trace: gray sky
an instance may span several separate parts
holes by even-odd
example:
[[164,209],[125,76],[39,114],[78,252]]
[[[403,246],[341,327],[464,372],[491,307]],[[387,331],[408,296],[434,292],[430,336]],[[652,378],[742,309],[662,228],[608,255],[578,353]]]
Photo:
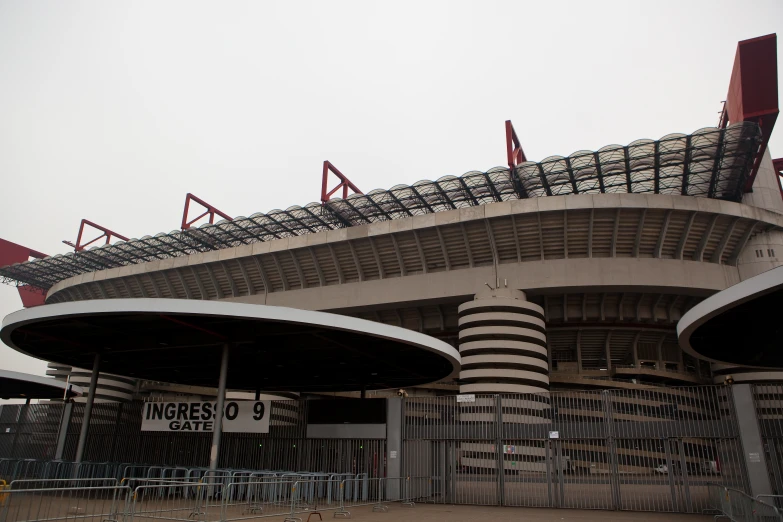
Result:
[[[737,41],[783,30],[783,1],[571,2],[416,1],[376,2],[156,2],[0,1],[0,237],[52,255],[71,250],[61,240],[74,241],[81,218],[87,218],[132,238],[178,229],[185,193],[192,192],[234,217],[319,200],[321,164],[327,158],[364,191],[489,168],[505,164],[504,120],[512,119],[529,160],[648,138],[715,125],[727,89]],[[0,368],[43,374],[46,365],[1,346]],[[1,286],[0,317],[22,307],[15,288]],[[783,154],[783,129],[778,129],[769,144],[774,158]]]

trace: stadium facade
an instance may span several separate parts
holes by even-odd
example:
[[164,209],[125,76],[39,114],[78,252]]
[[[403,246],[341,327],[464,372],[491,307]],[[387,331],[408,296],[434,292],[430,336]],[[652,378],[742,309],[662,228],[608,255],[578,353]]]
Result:
[[[705,298],[783,264],[783,191],[780,183],[781,161],[773,160],[767,145],[778,112],[775,37],[771,35],[739,44],[727,102],[717,127],[528,162],[510,122],[506,122],[507,166],[363,194],[327,161],[321,202],[232,219],[196,198],[218,222],[191,228],[186,209],[181,230],[109,243],[117,234],[103,227],[107,244],[75,252],[2,266],[0,278],[18,286],[27,303],[37,294],[46,304],[133,298],[225,301],[330,312],[408,328],[440,339],[460,350],[460,377],[404,390],[390,389],[374,395],[408,395],[401,409],[404,470],[444,476],[447,465],[497,476],[501,498],[505,472],[557,473],[576,472],[585,477],[634,473],[655,475],[662,462],[681,476],[694,475],[706,480],[722,466],[724,477],[745,481],[740,447],[746,440],[743,403],[771,426],[780,424],[783,370],[711,362],[682,351],[677,339],[677,321]],[[131,373],[121,376],[101,374],[96,399],[105,401],[210,399],[216,390],[146,381]],[[308,401],[294,401],[273,418],[281,430],[305,422]],[[49,375],[87,386],[91,372],[51,363]],[[770,428],[766,451],[770,463],[783,451],[783,439]],[[296,399],[298,389],[282,394],[259,383],[257,392]],[[337,189],[326,192],[329,171],[341,178]],[[733,383],[747,385],[735,395],[727,386],[685,387]],[[648,425],[637,433],[614,436],[637,423]],[[456,393],[475,395],[469,404],[454,402]],[[303,439],[316,455],[321,441]],[[783,492],[783,472],[777,470],[777,490]],[[619,507],[620,482],[612,503]],[[107,406],[106,424],[116,413]],[[343,198],[328,198],[341,187]]]
[[[415,329],[458,346],[464,359],[459,381],[434,383],[416,392],[434,394],[462,392],[503,393],[721,383],[729,376],[747,382],[783,380],[783,371],[760,371],[698,360],[680,349],[675,328],[680,317],[704,298],[783,263],[783,203],[777,163],[766,147],[777,113],[777,77],[740,66],[752,59],[776,71],[774,34],[739,44],[727,102],[718,127],[577,153],[528,162],[511,125],[507,122],[508,166],[348,196],[349,181],[327,161],[324,166],[324,196],[328,168],[341,176],[344,197],[190,228],[183,216],[183,230],[108,244],[0,268],[0,277],[26,290],[43,289],[46,304],[95,299],[138,298],[221,300],[327,311]],[[101,399],[126,400],[143,387],[130,376],[107,377]],[[49,373],[64,378],[67,369],[54,365]],[[82,385],[89,378],[76,371],[72,377]]]

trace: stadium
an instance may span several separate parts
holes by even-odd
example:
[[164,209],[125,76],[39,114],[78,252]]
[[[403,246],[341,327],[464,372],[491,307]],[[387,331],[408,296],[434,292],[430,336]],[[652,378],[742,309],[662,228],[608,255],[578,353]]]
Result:
[[[429,382],[401,385],[388,360],[366,380],[323,381],[323,373],[302,362],[286,385],[261,381],[229,392],[228,399],[272,400],[272,433],[262,436],[270,448],[243,460],[260,439],[226,433],[220,467],[330,471],[391,477],[390,416],[383,436],[307,436],[312,401],[351,397],[400,401],[402,453],[396,472],[437,478],[439,498],[465,503],[697,512],[706,507],[708,481],[783,495],[783,431],[783,370],[705,360],[683,350],[678,341],[677,322],[704,299],[783,264],[783,160],[774,160],[767,146],[778,112],[776,37],[769,35],[739,43],[725,105],[717,126],[529,161],[510,121],[505,122],[506,166],[363,193],[329,161],[323,164],[322,201],[248,216],[229,216],[189,193],[180,230],[135,239],[123,237],[105,227],[84,220],[73,254],[49,256],[4,241],[6,251],[16,253],[0,270],[3,282],[18,286],[26,306],[35,309],[118,300],[173,300],[234,303],[322,312],[403,328],[441,341],[459,351],[460,371]],[[221,392],[206,382],[168,382],[131,367],[124,373],[109,364],[92,387],[96,406],[84,460],[138,462],[177,466],[205,465],[207,436],[183,434],[154,439],[138,431],[143,401],[213,400]],[[29,434],[27,458],[81,460],[75,428],[63,436],[55,401],[47,431]],[[48,374],[88,389],[95,374],[84,360],[28,339],[29,353],[58,353]],[[742,456],[751,436],[761,440],[765,469],[757,472]],[[748,436],[742,429],[747,410],[756,416],[761,429]],[[118,440],[115,426],[121,421],[130,425],[127,440]],[[101,233],[94,241],[81,241],[87,226]],[[196,219],[189,214],[192,202],[205,210]],[[68,407],[82,413],[87,396]],[[58,453],[40,454],[46,444],[57,446]],[[72,426],[82,426],[79,416],[69,411]],[[191,226],[205,216],[210,223]]]

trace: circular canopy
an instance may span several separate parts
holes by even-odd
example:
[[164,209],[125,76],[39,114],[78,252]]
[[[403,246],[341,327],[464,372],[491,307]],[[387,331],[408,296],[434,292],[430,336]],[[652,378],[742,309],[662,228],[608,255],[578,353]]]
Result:
[[227,387],[231,389],[277,391],[347,391],[365,389],[398,388],[428,383],[458,375],[461,357],[452,346],[429,336],[401,328],[340,315],[287,308],[217,301],[158,299],[110,299],[47,305],[14,312],[4,319],[0,337],[7,345],[34,357],[82,368],[92,368],[95,354],[101,354],[101,372],[157,381],[215,387],[218,383],[221,347],[229,343],[230,353]]
[[6,370],[0,370],[0,399],[62,399],[66,396],[71,397],[82,395],[82,390],[79,386],[75,386],[52,378],[39,376]]
[[783,307],[783,266],[746,280],[716,294],[698,304],[681,318],[677,326],[680,346],[687,353],[714,361],[760,367],[783,367],[783,323],[780,318],[780,311]]

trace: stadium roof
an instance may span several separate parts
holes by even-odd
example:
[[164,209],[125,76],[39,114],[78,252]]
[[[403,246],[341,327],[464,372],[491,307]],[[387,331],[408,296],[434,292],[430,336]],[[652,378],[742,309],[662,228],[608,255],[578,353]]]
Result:
[[626,146],[610,145],[595,151],[578,151],[568,156],[551,156],[539,162],[523,162],[512,171],[508,168],[494,168],[486,172],[469,172],[459,177],[445,176],[435,181],[420,181],[411,186],[397,185],[388,190],[377,189],[365,194],[354,194],[345,199],[333,199],[324,204],[316,203],[263,213],[188,229],[123,241],[86,250],[12,265],[0,268],[0,282],[15,285],[29,285],[45,290],[60,281],[79,274],[293,236],[509,200],[584,193],[645,193],[682,195],[740,201],[762,135],[756,123],[740,122],[724,128],[703,128],[690,135],[670,134],[656,141],[645,139],[635,141]]

